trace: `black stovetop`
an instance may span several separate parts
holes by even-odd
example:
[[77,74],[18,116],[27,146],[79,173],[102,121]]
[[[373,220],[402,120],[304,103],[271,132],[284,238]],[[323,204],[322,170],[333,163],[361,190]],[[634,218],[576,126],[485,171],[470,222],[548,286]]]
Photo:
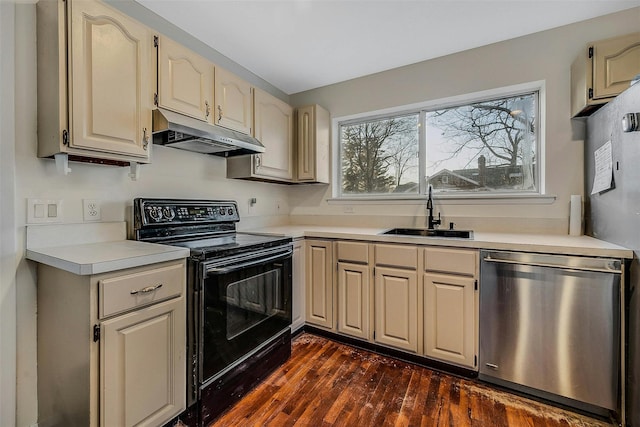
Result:
[[211,237],[207,238],[183,241],[167,242],[169,244],[182,247],[189,248],[191,252],[191,256],[197,258],[209,258],[228,256],[239,253],[248,252],[280,246],[292,242],[291,238],[284,237],[245,233],[236,233],[227,235]]
[[135,240],[185,247],[190,249],[191,257],[199,260],[222,257],[245,252],[257,251],[290,243],[292,239],[286,237],[236,232],[236,223],[240,221],[238,205],[235,201],[222,200],[161,199],[153,198],[135,198],[133,207]]

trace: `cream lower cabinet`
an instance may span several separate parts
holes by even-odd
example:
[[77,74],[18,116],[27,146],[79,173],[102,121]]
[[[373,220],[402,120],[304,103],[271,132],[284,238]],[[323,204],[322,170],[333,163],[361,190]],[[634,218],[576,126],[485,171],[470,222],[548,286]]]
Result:
[[318,240],[310,239],[306,240],[305,255],[305,260],[306,278],[305,282],[306,290],[306,322],[314,325],[329,329],[335,329],[334,320],[334,304],[333,277],[333,255],[332,242],[327,240]]
[[425,272],[423,276],[424,338],[424,354],[429,357],[471,368],[477,368],[478,307],[477,284],[479,256],[478,251],[442,248],[424,248],[424,258]]
[[395,347],[412,352],[418,352],[419,297],[418,299],[417,247],[410,246],[376,244],[375,252],[375,342]]
[[70,156],[73,160],[101,159],[110,164],[114,161],[145,163],[150,162],[153,98],[153,34],[147,27],[99,1],[42,1],[37,4],[38,70],[38,157],[51,157],[60,154]]
[[372,287],[369,259],[370,244],[362,242],[355,242],[341,241],[336,243],[337,275],[337,328],[338,332],[362,339],[367,340],[371,339]]
[[179,360],[184,361],[184,356],[178,352],[184,339],[184,298],[178,298],[135,311],[103,322],[101,326],[101,347],[100,380],[102,385],[101,404],[101,425],[108,426],[162,425],[180,412],[183,407],[180,392],[185,393],[184,372],[184,363],[175,363]]
[[185,261],[180,260],[89,276],[81,276],[44,265],[38,266],[38,393],[40,425],[126,426],[162,426],[186,408],[186,370]]
[[297,239],[293,241],[292,270],[292,291],[293,295],[292,306],[292,324],[291,328],[294,332],[299,329],[304,325],[305,319],[305,254],[305,239]]

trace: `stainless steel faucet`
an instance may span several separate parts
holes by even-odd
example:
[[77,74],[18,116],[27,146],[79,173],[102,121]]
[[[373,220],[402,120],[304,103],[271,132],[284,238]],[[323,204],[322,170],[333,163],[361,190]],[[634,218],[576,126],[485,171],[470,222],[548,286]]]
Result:
[[440,212],[438,212],[438,219],[434,219],[433,214],[432,188],[432,184],[429,184],[428,189],[428,197],[427,204],[426,208],[428,212],[428,229],[435,229],[435,227],[440,225],[441,221]]

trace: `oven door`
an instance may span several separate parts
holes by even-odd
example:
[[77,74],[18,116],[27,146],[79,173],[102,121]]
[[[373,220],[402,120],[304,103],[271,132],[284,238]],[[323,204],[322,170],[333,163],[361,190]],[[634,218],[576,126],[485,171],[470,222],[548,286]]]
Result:
[[268,249],[203,263],[202,276],[200,346],[200,385],[205,384],[227,371],[231,367],[240,362],[267,341],[291,325],[292,313],[292,245],[288,245],[281,247]]

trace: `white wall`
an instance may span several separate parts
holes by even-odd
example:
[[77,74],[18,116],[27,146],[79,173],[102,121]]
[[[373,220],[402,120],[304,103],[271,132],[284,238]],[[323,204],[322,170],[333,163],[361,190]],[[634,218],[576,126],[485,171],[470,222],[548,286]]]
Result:
[[[36,269],[34,263],[23,258],[25,239],[27,198],[54,198],[63,200],[63,223],[82,222],[82,198],[98,199],[102,202],[102,221],[122,221],[128,218],[128,208],[135,197],[159,197],[229,199],[238,200],[241,219],[240,229],[288,222],[288,186],[226,179],[226,161],[222,158],[153,145],[152,164],[143,166],[139,182],[130,181],[127,168],[71,163],[72,172],[67,176],[58,174],[53,160],[37,158],[36,109],[36,26],[35,4],[16,4],[15,9],[15,50],[17,54],[15,62],[15,163],[16,167],[15,224],[13,235],[17,243],[18,264],[17,271],[17,286],[9,288],[17,290],[17,302],[13,304],[8,300],[9,310],[2,312],[2,316],[11,316],[11,307],[17,315],[17,345],[11,344],[10,327],[5,341],[4,320],[2,326],[2,352],[0,356],[17,354],[17,408],[16,425],[29,426],[37,422],[36,310]],[[254,212],[248,213],[248,200],[254,196],[258,201]],[[11,404],[12,392],[5,397],[3,380],[2,404]],[[13,85],[3,78],[3,89],[13,89]],[[280,214],[276,213],[276,201],[281,203]],[[5,158],[3,150],[3,182],[4,187]],[[0,419],[0,426],[12,425]],[[4,203],[1,220],[5,219]],[[7,369],[7,376],[16,377]],[[3,33],[3,59],[5,38]],[[3,91],[3,107],[6,102]]]
[[2,85],[0,89],[0,426],[11,426],[15,423],[16,403],[16,283],[15,277],[16,265],[14,206],[15,185],[14,148],[14,26],[14,3],[0,2],[0,81]]
[[[570,194],[583,194],[583,138],[579,131],[583,123],[570,120],[570,65],[580,52],[584,52],[588,42],[637,31],[640,27],[640,7],[611,15],[482,47],[293,95],[289,98],[294,106],[317,103],[328,109],[333,117],[347,116],[365,112],[439,99],[534,81],[544,80],[546,88],[546,151],[545,160],[546,192],[557,197],[555,203],[519,203],[494,202],[479,204],[435,201],[436,211],[441,211],[445,222],[454,221],[460,228],[469,227],[478,230],[488,230],[567,233]],[[326,202],[331,196],[331,187],[293,188],[291,192],[292,221],[298,223],[353,224],[383,226],[425,226],[425,203],[371,204],[353,203],[349,205]]]

